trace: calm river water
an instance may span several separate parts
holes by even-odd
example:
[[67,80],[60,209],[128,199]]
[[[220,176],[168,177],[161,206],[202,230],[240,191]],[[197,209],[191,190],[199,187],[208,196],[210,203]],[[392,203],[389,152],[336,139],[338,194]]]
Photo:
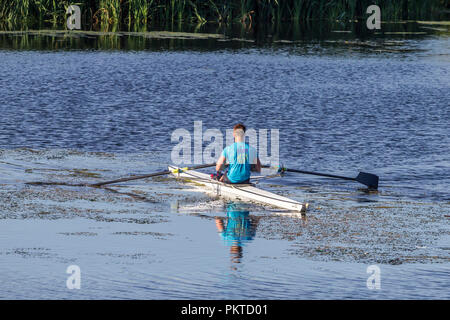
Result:
[[[355,36],[351,29],[340,28],[315,38],[289,33],[289,37],[268,36],[264,43],[253,44],[251,35],[225,32],[218,39],[151,39],[141,36],[57,35],[48,30],[44,35],[0,33],[0,299],[193,299],[405,299],[450,298],[450,191],[450,46],[448,26],[414,24],[406,32],[390,25],[387,34]],[[107,190],[65,186],[32,186],[24,183],[31,181],[90,182],[164,170],[171,161],[171,133],[178,128],[194,133],[194,121],[202,121],[203,130],[217,129],[224,133],[237,122],[244,122],[249,128],[279,130],[280,161],[287,167],[350,176],[366,171],[380,176],[379,192],[368,193],[357,183],[293,174],[259,182],[261,187],[310,204],[310,210],[304,218],[278,214],[275,209],[215,200],[167,177],[125,183]],[[68,290],[66,267],[77,264],[81,270],[81,290]],[[380,268],[381,290],[367,289],[367,268],[373,264]],[[219,220],[225,227],[223,233],[217,226]]]

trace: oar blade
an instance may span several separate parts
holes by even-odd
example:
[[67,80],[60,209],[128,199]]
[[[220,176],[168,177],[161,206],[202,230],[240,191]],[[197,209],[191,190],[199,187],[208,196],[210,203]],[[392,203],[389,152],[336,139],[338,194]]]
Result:
[[373,189],[376,190],[378,189],[379,177],[376,175],[369,173],[364,172],[360,172],[356,178],[354,179],[357,181],[369,187],[369,189]]

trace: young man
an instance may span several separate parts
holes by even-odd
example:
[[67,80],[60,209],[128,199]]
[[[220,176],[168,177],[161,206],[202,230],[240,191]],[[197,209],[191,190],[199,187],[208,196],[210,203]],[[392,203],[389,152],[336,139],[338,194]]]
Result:
[[229,162],[229,167],[221,177],[220,181],[227,183],[237,184],[242,183],[249,183],[251,171],[261,172],[261,164],[255,148],[245,143],[245,133],[246,129],[243,124],[236,124],[233,129],[233,134],[235,142],[231,145],[226,147],[223,151],[222,154],[218,160],[216,166],[216,171],[220,172],[225,163]]

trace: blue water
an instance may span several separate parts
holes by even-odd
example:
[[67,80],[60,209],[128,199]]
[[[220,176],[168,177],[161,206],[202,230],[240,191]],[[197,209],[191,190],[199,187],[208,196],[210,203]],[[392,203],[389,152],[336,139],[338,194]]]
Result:
[[[30,256],[8,253],[3,253],[0,264],[2,271],[2,283],[1,298],[78,299],[94,298],[149,299],[322,299],[336,298],[367,299],[418,299],[427,298],[448,299],[448,265],[405,265],[401,266],[381,265],[381,290],[369,290],[366,285],[368,264],[313,261],[283,254],[287,245],[281,241],[257,239],[244,246],[244,258],[241,264],[234,266],[227,248],[221,244],[211,222],[188,217],[177,217],[172,222],[153,230],[176,233],[169,241],[162,239],[149,241],[147,236],[111,235],[114,231],[139,230],[150,230],[146,227],[124,226],[117,224],[97,224],[94,231],[90,221],[77,220],[48,222],[36,221],[23,222],[19,221],[9,221],[7,231],[2,221],[2,252],[6,246],[26,247],[33,246],[25,252],[31,252]],[[65,272],[67,267],[73,263],[81,267],[81,290],[68,290],[65,283],[68,276]],[[70,236],[52,233],[56,230],[67,232],[83,228],[96,232],[98,236]],[[18,239],[17,232],[29,234]],[[180,230],[179,223],[184,224],[184,230]],[[12,238],[16,239],[13,243],[6,241]],[[45,247],[53,248],[46,252]]]
[[[345,46],[294,44],[284,46],[213,50],[75,51],[28,51],[0,50],[0,299],[95,299],[99,298],[142,299],[307,299],[398,299],[449,298],[449,231],[450,137],[450,68],[448,36],[434,36],[415,40],[400,40],[405,51],[347,50]],[[380,175],[380,192],[368,194],[351,182],[293,175],[262,182],[262,187],[311,204],[306,219],[277,216],[272,209],[249,207],[251,222],[242,225],[257,228],[240,239],[238,248],[233,248],[234,234],[224,240],[216,226],[217,218],[228,218],[225,204],[194,192],[171,180],[139,181],[119,186],[114,190],[144,195],[155,204],[107,191],[55,186],[25,186],[26,181],[93,181],[162,170],[171,162],[171,132],[181,128],[193,133],[194,121],[202,121],[204,129],[217,129],[224,133],[238,121],[256,129],[280,129],[280,160],[289,167],[352,176],[361,170]],[[67,290],[65,269],[73,263],[82,269],[82,290]],[[381,268],[381,290],[367,289],[367,266],[374,264]],[[77,170],[86,170],[97,175],[84,175]]]
[[382,184],[400,183],[411,189],[407,194],[439,200],[449,200],[446,186],[450,181],[446,173],[449,163],[450,75],[448,62],[425,57],[383,57],[358,55],[349,57],[297,55],[280,50],[246,50],[248,51],[206,53],[182,52],[1,52],[0,122],[1,147],[73,148],[85,151],[137,152],[156,151],[168,153],[174,145],[169,134],[179,127],[193,132],[194,121],[202,121],[204,130],[214,128],[224,131],[240,120],[250,128],[280,129],[280,159],[286,165],[312,170],[319,170],[353,175],[356,170],[364,170],[383,176]]

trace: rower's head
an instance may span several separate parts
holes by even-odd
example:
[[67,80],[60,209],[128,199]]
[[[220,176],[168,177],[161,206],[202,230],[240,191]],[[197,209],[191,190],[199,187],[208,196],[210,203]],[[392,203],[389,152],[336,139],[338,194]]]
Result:
[[237,123],[233,128],[233,136],[235,139],[235,141],[239,141],[240,142],[244,141],[244,139],[246,128],[242,123]]

